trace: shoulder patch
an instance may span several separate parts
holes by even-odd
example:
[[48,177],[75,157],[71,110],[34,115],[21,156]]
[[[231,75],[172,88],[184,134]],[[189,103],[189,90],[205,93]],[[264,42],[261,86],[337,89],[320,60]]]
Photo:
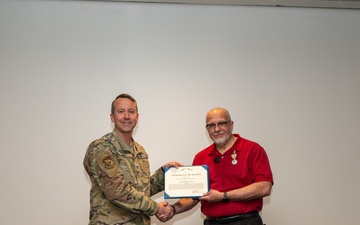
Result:
[[110,169],[114,167],[115,166],[115,162],[113,160],[110,156],[106,156],[108,157],[105,157],[102,161],[104,165],[104,166],[106,169]]
[[105,174],[111,178],[119,174],[120,172],[120,168],[119,168],[117,160],[115,156],[111,154],[111,152],[107,149],[104,150],[104,151],[99,154],[97,158],[96,163],[99,167]]

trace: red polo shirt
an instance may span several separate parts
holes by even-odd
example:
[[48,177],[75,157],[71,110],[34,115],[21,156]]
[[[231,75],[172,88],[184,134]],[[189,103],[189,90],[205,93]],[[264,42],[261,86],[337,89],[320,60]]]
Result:
[[[273,182],[273,178],[272,173],[267,155],[264,149],[258,144],[252,141],[242,138],[239,134],[234,134],[237,139],[233,146],[227,151],[223,155],[216,150],[215,144],[213,144],[201,151],[196,155],[193,161],[193,165],[207,165],[209,168],[210,184],[210,188],[223,192],[231,191],[231,190],[243,187],[259,181],[266,181]],[[210,203],[212,202],[202,201],[201,208],[202,213],[210,217],[230,216],[255,211],[262,211],[263,201],[261,198],[256,200],[244,201],[230,201],[226,203],[221,202]],[[234,155],[234,150],[236,153],[237,164],[232,163]]]

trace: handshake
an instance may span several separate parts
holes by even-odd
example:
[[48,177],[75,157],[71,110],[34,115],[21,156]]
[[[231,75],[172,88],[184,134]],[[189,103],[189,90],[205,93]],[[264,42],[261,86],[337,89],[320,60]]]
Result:
[[167,202],[159,202],[158,205],[158,209],[156,215],[157,219],[162,222],[165,222],[171,219],[175,214],[175,208]]

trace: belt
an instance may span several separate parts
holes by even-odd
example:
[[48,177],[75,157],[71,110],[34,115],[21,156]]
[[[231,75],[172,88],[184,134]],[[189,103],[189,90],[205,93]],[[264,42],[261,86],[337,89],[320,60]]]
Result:
[[253,217],[260,215],[259,214],[256,210],[256,212],[250,212],[248,213],[231,216],[225,217],[206,217],[207,220],[211,222],[216,222],[222,224],[229,223],[237,221],[240,221]]

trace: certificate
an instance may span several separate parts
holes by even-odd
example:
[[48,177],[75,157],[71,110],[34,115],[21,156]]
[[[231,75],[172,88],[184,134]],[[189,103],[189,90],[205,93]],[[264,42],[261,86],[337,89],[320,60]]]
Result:
[[209,179],[208,166],[204,165],[199,166],[186,166],[177,168],[173,167],[169,167],[165,168],[165,178],[164,197],[165,199],[178,198],[197,198],[201,197],[205,193],[209,191]]

